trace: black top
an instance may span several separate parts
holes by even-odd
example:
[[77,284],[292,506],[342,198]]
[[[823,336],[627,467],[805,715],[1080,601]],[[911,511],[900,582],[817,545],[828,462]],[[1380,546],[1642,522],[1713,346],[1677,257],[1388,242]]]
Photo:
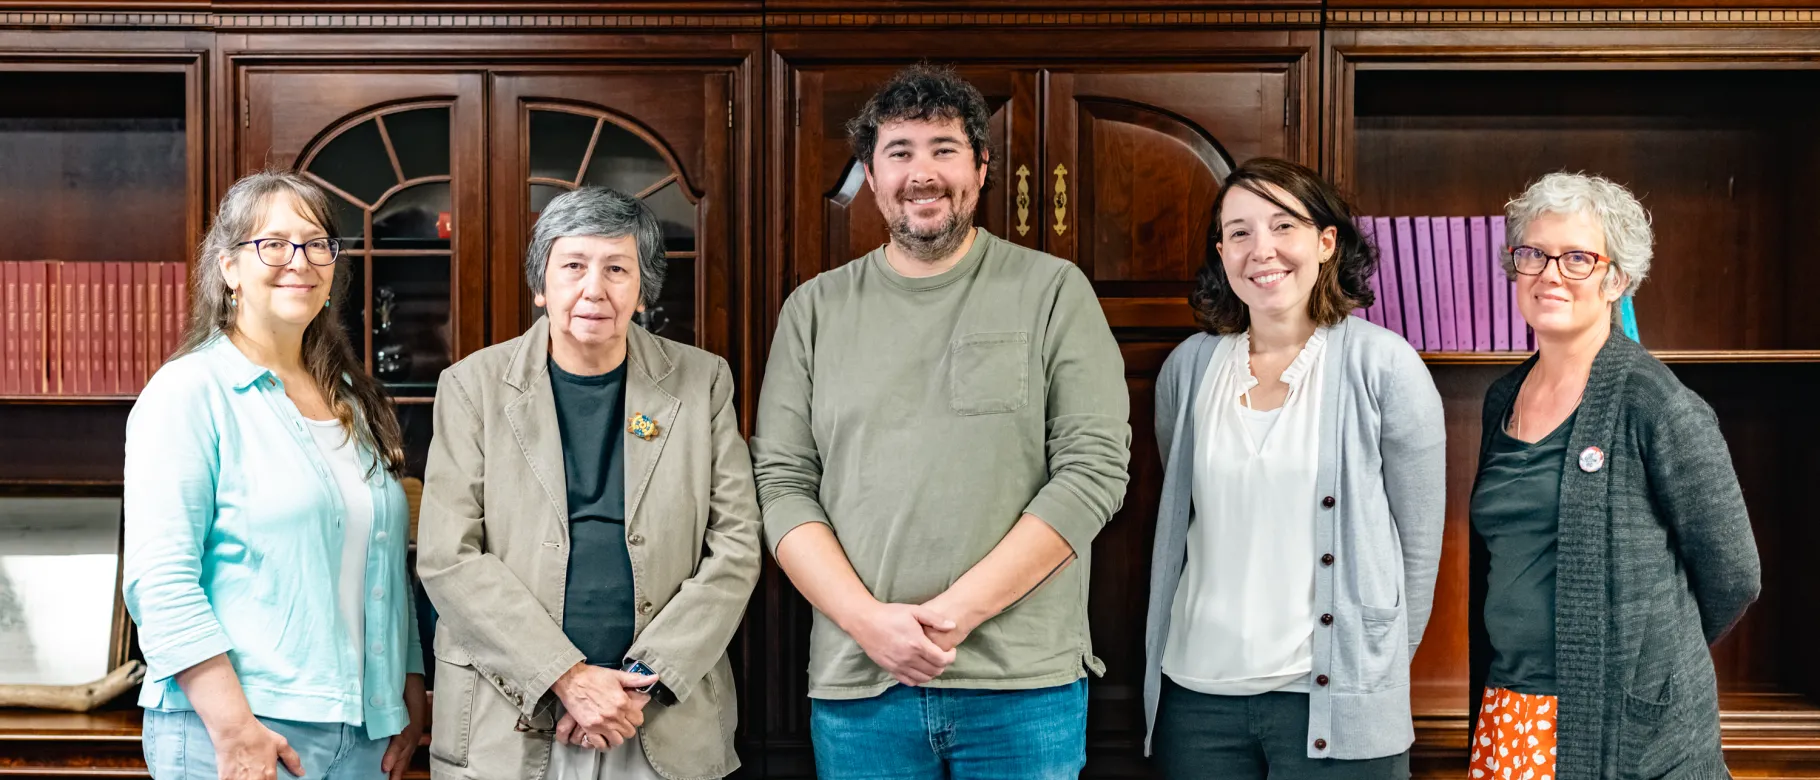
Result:
[[1533,695],[1556,696],[1555,627],[1556,561],[1560,488],[1568,435],[1575,416],[1571,415],[1557,429],[1533,445],[1517,439],[1502,430],[1494,432],[1481,464],[1470,506],[1470,520],[1489,550],[1489,571],[1483,619],[1494,652],[1485,685]]
[[571,542],[564,603],[563,630],[590,663],[617,667],[634,639],[634,586],[625,533],[625,472],[623,431],[625,363],[604,375],[580,376],[564,372],[552,359],[549,366],[563,451]]

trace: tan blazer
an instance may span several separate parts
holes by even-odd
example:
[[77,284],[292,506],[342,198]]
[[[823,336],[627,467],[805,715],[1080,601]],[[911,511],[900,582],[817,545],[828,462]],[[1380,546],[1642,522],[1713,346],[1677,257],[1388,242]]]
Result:
[[[434,648],[436,667],[431,765],[435,779],[541,780],[549,764],[551,737],[534,729],[554,726],[553,680],[584,658],[561,630],[568,557],[568,517],[564,463],[547,360],[550,325],[542,318],[522,336],[471,355],[443,372],[435,401],[435,434],[428,456],[418,543],[418,571],[439,615]],[[625,409],[655,419],[658,434],[650,440],[625,434],[626,532],[636,592],[635,640],[628,654],[651,666],[679,700],[672,706],[649,703],[639,737],[653,767],[670,780],[720,778],[738,767],[733,741],[737,705],[727,651],[760,571],[760,520],[748,450],[737,425],[731,372],[724,360],[705,351],[654,336],[635,326],[629,333]]]

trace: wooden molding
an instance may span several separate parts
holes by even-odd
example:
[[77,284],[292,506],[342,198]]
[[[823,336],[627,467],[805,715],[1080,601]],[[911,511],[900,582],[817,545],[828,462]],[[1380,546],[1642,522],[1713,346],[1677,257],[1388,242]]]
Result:
[[1700,27],[1723,26],[1803,26],[1820,24],[1820,9],[1709,9],[1643,8],[1637,9],[1346,9],[1327,11],[1327,23],[1342,26],[1439,26],[1450,27],[1493,26],[1689,26]]
[[0,27],[125,27],[194,28],[226,30],[271,29],[303,30],[318,29],[513,29],[554,29],[569,30],[639,28],[757,28],[765,21],[759,14],[440,14],[216,13],[104,12],[70,11],[60,12],[0,11]]
[[1312,10],[1266,10],[1259,11],[1134,12],[1032,13],[1004,12],[844,13],[770,13],[765,15],[765,26],[786,28],[853,27],[1003,27],[1045,27],[1068,26],[1093,27],[1120,26],[1313,26],[1320,22],[1319,12]]

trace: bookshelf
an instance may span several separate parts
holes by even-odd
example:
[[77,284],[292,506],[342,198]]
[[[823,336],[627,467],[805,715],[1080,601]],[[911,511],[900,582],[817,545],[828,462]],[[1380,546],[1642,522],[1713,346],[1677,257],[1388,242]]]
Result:
[[[1805,436],[1820,427],[1808,397],[1820,384],[1820,310],[1808,300],[1820,284],[1814,265],[1802,261],[1805,233],[1820,196],[1808,183],[1820,172],[1820,153],[1811,142],[1820,114],[1810,102],[1787,99],[1820,88],[1820,71],[1709,51],[1678,56],[1645,44],[1687,44],[1685,36],[1628,40],[1617,55],[1591,52],[1586,37],[1540,30],[1496,40],[1491,31],[1406,33],[1360,30],[1335,35],[1330,44],[1330,173],[1354,194],[1359,209],[1372,214],[1495,214],[1532,179],[1551,170],[1575,170],[1607,176],[1631,188],[1654,217],[1656,258],[1635,299],[1641,342],[1715,408],[1733,456],[1763,560],[1763,596],[1715,650],[1727,760],[1737,776],[1809,776],[1820,764],[1820,674],[1809,668],[1815,634],[1799,607],[1820,596],[1820,585],[1802,551],[1819,542],[1804,490],[1820,472]],[[1482,400],[1486,388],[1530,352],[1423,352],[1446,404],[1449,442],[1447,539],[1431,635],[1450,639],[1423,645],[1417,700],[1431,727],[1424,737],[1442,767],[1464,757],[1456,747],[1472,700],[1469,647],[1450,638],[1469,629],[1469,501],[1477,458]],[[1533,46],[1520,55],[1493,52],[1494,46]],[[1405,49],[1380,48],[1380,34]]]

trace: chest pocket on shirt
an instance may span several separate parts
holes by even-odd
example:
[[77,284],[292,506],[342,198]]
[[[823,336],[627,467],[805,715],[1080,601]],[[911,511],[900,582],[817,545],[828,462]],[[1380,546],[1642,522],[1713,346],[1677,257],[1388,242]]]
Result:
[[950,374],[951,408],[962,416],[1011,412],[1021,408],[1028,403],[1028,353],[1029,335],[1027,331],[973,333],[956,337],[951,346]]

